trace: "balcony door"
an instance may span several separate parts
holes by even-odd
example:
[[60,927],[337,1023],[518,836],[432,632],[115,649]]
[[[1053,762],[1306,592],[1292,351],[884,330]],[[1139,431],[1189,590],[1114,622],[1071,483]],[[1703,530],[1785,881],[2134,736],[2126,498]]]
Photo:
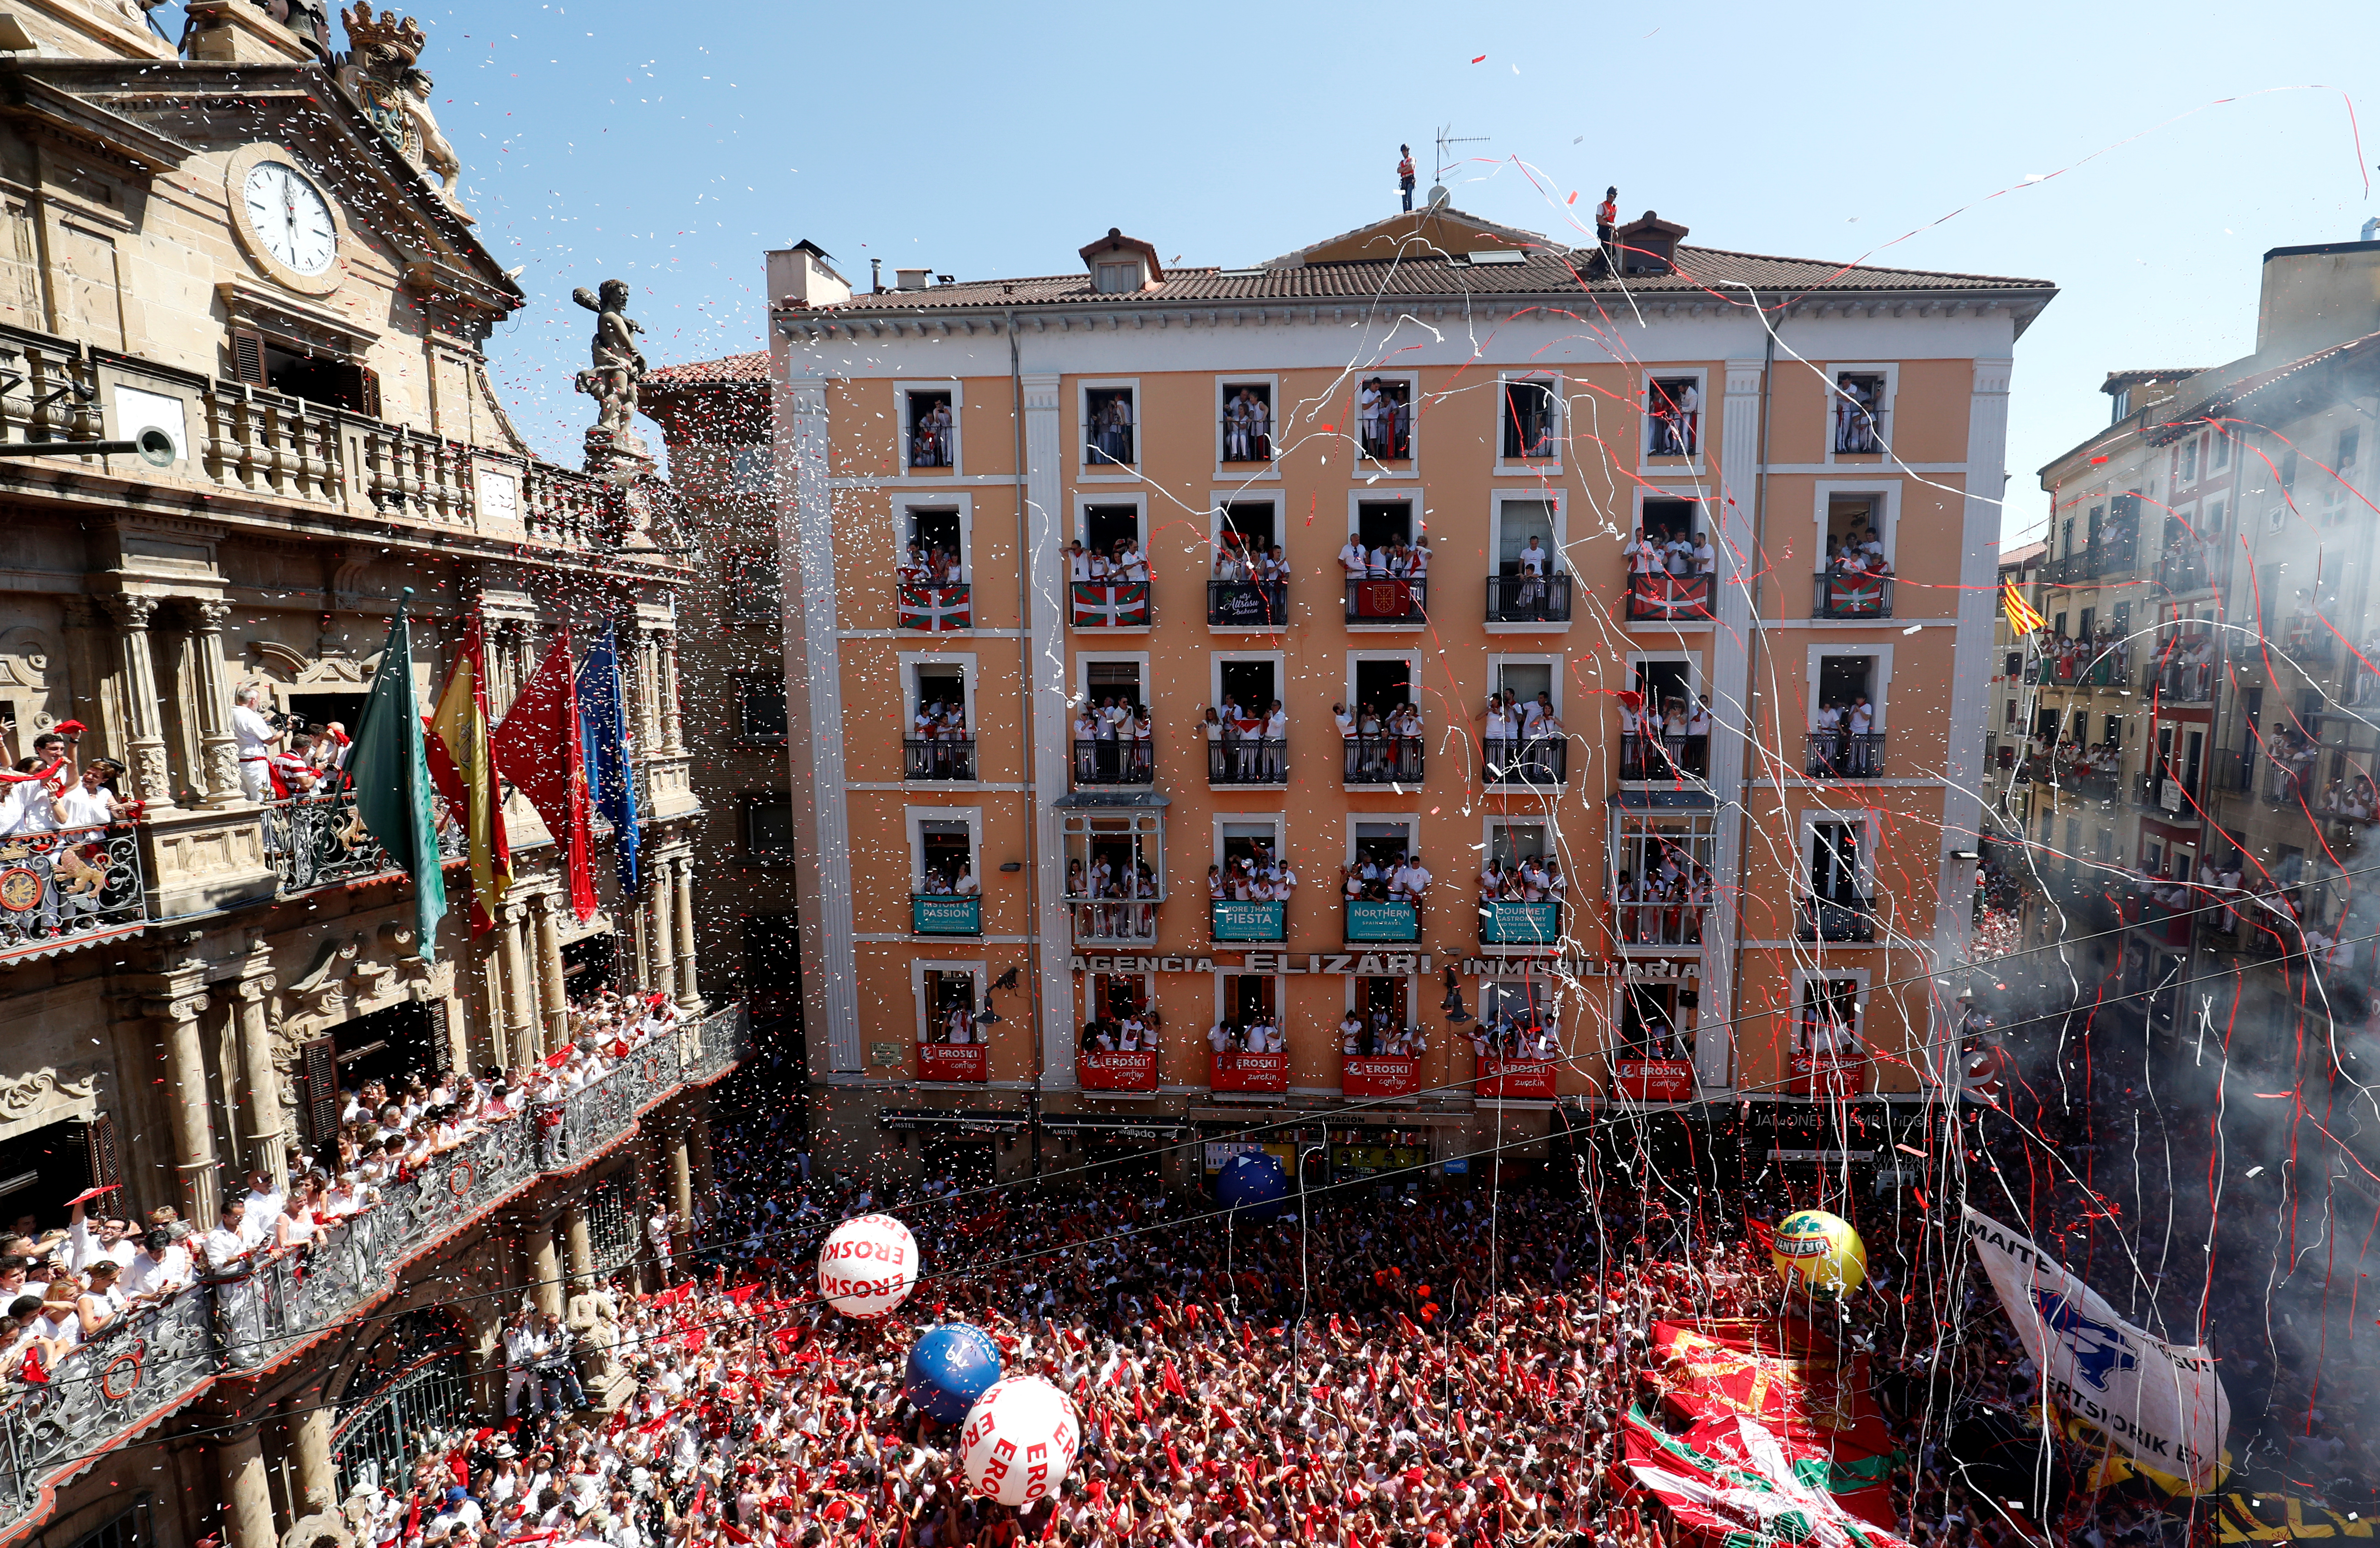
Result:
[[1810,842],[1810,885],[1813,895],[1823,901],[1848,907],[1862,902],[1862,824],[1824,819],[1812,825]]

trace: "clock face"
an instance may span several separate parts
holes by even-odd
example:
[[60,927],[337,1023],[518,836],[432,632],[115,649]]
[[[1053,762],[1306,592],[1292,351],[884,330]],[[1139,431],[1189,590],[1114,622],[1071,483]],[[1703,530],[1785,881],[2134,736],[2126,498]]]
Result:
[[299,273],[311,277],[326,272],[335,257],[336,224],[327,200],[302,174],[284,162],[263,161],[254,166],[244,180],[243,196],[249,216],[264,246],[274,259]]

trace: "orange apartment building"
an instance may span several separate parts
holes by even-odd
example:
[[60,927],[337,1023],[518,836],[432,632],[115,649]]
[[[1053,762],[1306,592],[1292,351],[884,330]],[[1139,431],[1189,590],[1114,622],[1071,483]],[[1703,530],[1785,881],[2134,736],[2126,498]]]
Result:
[[[1292,1160],[1327,1147],[1334,1170],[1542,1159],[1593,1115],[1641,1109],[1669,1123],[1767,1103],[1782,1135],[1800,1110],[1922,1098],[1968,933],[1990,665],[2007,393],[2013,342],[2055,293],[2047,283],[1771,258],[1683,245],[1687,229],[1647,213],[1607,254],[1479,220],[1439,203],[1247,268],[1169,269],[1151,245],[1111,230],[1060,275],[961,283],[920,270],[856,291],[814,243],[768,254],[792,823],[814,1121],[832,1158],[904,1155],[974,1177],[1167,1157],[1177,1184],[1214,1168],[1252,1120]],[[1405,854],[1431,875],[1417,901],[1344,897],[1346,867]],[[1210,898],[1209,869],[1274,861],[1296,875],[1290,897]],[[1151,1022],[1154,1052],[1088,1048],[1087,1027]],[[1248,1050],[1212,1047],[1218,1022],[1277,1027]],[[1483,901],[1488,864],[1539,885]],[[1239,574],[1221,561],[1278,549],[1284,572]],[[1214,741],[1207,718],[1228,700],[1251,734]],[[1539,707],[1509,733],[1488,709],[1495,695]],[[1871,538],[1889,574],[1828,561]],[[1427,540],[1427,574],[1377,573]],[[1106,575],[1077,565],[1075,543],[1123,561]],[[1347,1049],[1350,1011],[1387,1031]],[[1679,549],[1645,574],[1637,537]],[[1124,897],[1087,896],[1103,863]],[[1469,1021],[1444,1015],[1448,972]]]

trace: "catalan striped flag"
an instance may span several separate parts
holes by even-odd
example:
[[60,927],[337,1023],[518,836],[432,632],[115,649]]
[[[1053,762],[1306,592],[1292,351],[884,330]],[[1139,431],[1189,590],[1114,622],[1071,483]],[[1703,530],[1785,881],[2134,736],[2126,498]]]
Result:
[[2012,632],[2020,635],[2027,635],[2044,627],[2046,622],[2042,614],[2023,599],[2012,577],[2004,582],[2003,596],[2004,610]]

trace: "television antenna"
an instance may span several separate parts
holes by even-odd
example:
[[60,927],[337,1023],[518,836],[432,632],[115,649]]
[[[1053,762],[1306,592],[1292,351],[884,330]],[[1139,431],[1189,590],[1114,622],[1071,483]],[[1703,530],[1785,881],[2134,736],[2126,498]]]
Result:
[[1453,163],[1450,157],[1449,147],[1467,143],[1486,143],[1488,137],[1452,137],[1451,124],[1439,127],[1436,135],[1436,154],[1432,187],[1428,195],[1428,203],[1433,206],[1448,202],[1451,197],[1444,185],[1444,175]]

